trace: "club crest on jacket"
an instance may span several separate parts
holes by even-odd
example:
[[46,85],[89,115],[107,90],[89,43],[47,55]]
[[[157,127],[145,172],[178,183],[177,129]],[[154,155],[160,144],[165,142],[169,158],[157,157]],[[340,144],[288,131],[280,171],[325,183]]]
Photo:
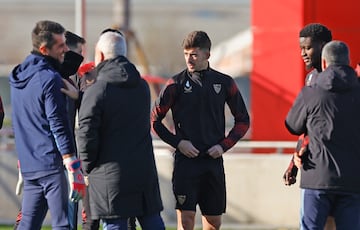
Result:
[[221,84],[213,84],[214,91],[218,94],[220,93],[221,89]]

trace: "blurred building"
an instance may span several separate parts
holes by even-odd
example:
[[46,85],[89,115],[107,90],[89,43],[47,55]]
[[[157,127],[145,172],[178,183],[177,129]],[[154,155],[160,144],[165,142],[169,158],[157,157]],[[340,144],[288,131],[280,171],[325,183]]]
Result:
[[[181,45],[183,37],[192,30],[203,30],[207,32],[215,45],[231,37],[250,26],[250,0],[195,0],[191,1],[183,0],[130,0],[130,27],[135,33],[141,44],[152,67],[153,74],[160,75],[170,75],[184,67]],[[0,55],[0,64],[8,64],[12,65],[21,62],[31,49],[31,31],[37,21],[46,19],[60,22],[67,30],[75,31],[75,0],[50,1],[42,0],[0,0],[0,28],[1,32],[0,37],[1,41],[0,48],[4,55]],[[87,41],[87,59],[92,61],[95,42],[99,34],[103,29],[117,24],[114,20],[113,0],[86,0],[86,32],[85,37]]]
[[[165,77],[171,76],[185,67],[181,45],[182,40],[186,34],[193,30],[204,30],[209,34],[214,47],[237,34],[250,27],[250,0],[130,0],[130,7],[131,13],[130,26],[143,50],[150,68],[150,74]],[[37,21],[46,19],[59,22],[68,30],[75,31],[75,0],[50,1],[44,0],[0,0],[0,41],[0,49],[2,54],[0,58],[0,93],[8,111],[9,99],[9,93],[7,77],[12,68],[23,60],[31,50],[31,31]],[[87,41],[86,56],[87,61],[93,60],[95,43],[100,32],[105,28],[119,26],[114,20],[113,0],[86,0],[86,18],[85,37]],[[129,43],[130,50],[129,57],[142,71],[142,65],[138,60],[132,43]]]

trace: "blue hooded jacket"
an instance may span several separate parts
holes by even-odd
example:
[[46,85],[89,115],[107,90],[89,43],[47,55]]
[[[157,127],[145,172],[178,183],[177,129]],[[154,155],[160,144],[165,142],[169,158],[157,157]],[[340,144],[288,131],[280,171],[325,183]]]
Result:
[[75,151],[66,110],[66,96],[59,90],[64,86],[59,73],[56,68],[59,64],[55,59],[35,53],[31,53],[23,63],[15,67],[10,75],[12,114],[12,123],[14,131],[16,148],[18,153],[22,174],[43,171],[43,175],[48,171],[52,171],[62,167],[62,155],[72,153]]

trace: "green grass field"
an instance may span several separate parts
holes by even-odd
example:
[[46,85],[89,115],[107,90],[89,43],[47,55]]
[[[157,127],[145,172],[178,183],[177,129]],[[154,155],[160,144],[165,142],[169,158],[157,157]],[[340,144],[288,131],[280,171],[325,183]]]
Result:
[[[299,229],[289,228],[284,228],[280,227],[276,228],[269,228],[253,227],[247,226],[249,227],[233,228],[220,228],[223,230],[233,230],[237,229],[246,230],[297,230]],[[13,230],[13,226],[5,225],[0,225],[0,230]],[[49,226],[45,226],[40,230],[51,230],[51,227]],[[176,228],[174,227],[166,227],[166,230],[176,230]],[[78,229],[78,230],[82,230],[81,226],[79,224]],[[201,228],[195,228],[195,230],[201,230]],[[137,227],[137,230],[141,230],[141,228],[139,227]],[[100,227],[99,230],[102,230],[102,227]]]
[[[0,230],[13,230],[13,226],[7,226],[1,225],[0,228]],[[45,226],[41,228],[43,229],[41,230],[51,230],[51,227],[49,226]],[[166,230],[176,230],[176,228],[166,228]],[[81,230],[82,229],[80,225],[78,228],[78,230]],[[138,228],[136,229],[141,230],[141,228]],[[102,229],[101,227],[100,229]]]
[[[0,230],[13,230],[13,226],[4,225],[0,225]],[[51,226],[45,226],[41,228],[43,229],[41,230],[51,230]],[[176,228],[166,228],[166,230],[176,230]],[[81,230],[82,229],[80,225],[78,228],[78,230]],[[136,228],[139,230],[141,230],[141,228]],[[102,227],[99,228],[102,229]]]

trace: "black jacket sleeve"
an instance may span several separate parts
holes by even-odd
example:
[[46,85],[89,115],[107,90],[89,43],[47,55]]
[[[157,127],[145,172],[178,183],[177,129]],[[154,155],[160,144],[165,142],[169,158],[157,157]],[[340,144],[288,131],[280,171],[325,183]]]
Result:
[[285,125],[288,130],[291,134],[298,135],[302,135],[300,134],[306,133],[307,110],[304,98],[305,87],[303,89],[297,97],[295,101],[287,115],[285,122]]
[[153,131],[165,142],[172,146],[172,147],[177,148],[178,143],[183,139],[178,135],[173,134],[175,133],[170,132],[168,128],[164,125],[162,121],[165,117],[167,113],[171,108],[174,104],[177,96],[177,86],[171,78],[167,83],[166,87],[162,91],[156,101],[151,114],[151,123]]

